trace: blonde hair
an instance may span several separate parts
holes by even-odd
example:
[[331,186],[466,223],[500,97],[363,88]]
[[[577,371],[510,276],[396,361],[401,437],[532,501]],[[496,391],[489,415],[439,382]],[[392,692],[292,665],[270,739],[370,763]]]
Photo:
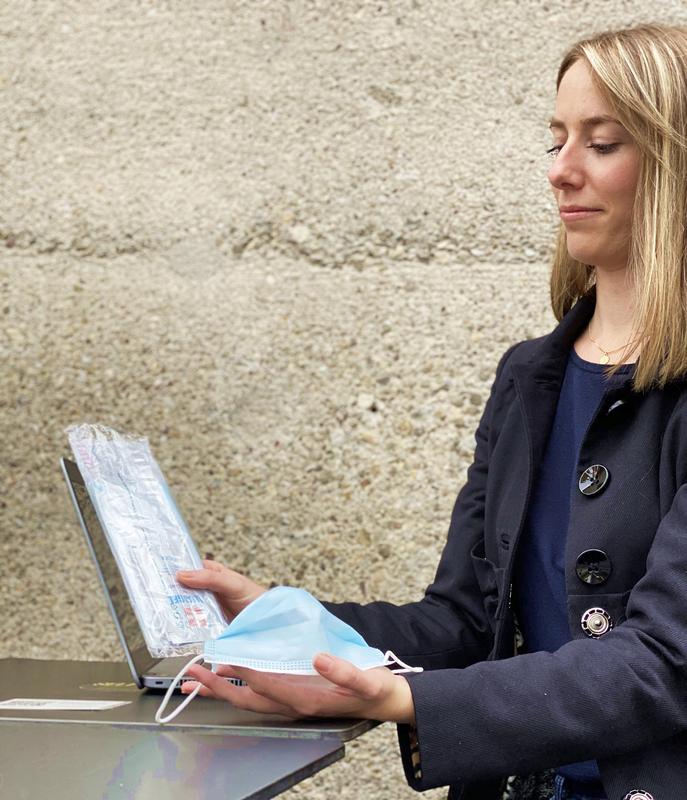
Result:
[[[634,390],[643,392],[654,386],[663,388],[666,382],[684,377],[687,372],[687,27],[643,24],[632,28],[604,32],[575,44],[565,55],[558,70],[557,90],[567,69],[579,59],[585,59],[590,68],[595,86],[607,101],[617,118],[633,138],[640,152],[640,168],[634,204],[628,261],[628,276],[635,292],[635,329],[640,337],[641,351],[634,378]],[[565,227],[561,224],[556,241],[550,284],[552,310],[558,321],[595,283],[595,267],[573,259],[567,252]],[[617,365],[608,369],[608,375],[617,371]]]

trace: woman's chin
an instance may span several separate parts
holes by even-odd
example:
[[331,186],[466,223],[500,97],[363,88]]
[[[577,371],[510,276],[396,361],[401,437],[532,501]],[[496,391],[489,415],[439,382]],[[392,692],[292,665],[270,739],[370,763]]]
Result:
[[581,263],[593,265],[596,264],[599,258],[599,254],[597,250],[591,248],[579,247],[571,247],[569,242],[568,245],[568,253],[571,258]]

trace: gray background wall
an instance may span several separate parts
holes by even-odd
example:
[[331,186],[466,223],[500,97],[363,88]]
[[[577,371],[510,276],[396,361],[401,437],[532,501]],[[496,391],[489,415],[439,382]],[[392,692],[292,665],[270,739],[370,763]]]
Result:
[[[6,0],[0,6],[0,413],[3,452],[0,475],[0,656],[118,659],[121,653],[56,464],[68,450],[64,429],[70,422],[95,421],[147,435],[201,549],[260,580],[302,585],[325,599],[416,599],[433,577],[453,502],[472,454],[474,432],[499,355],[512,341],[545,333],[554,322],[547,304],[548,261],[558,221],[546,177],[556,67],[566,47],[585,34],[644,21],[687,22],[682,2],[662,2],[659,17],[648,2],[450,2],[440,0],[187,2],[65,2]],[[290,797],[412,797],[397,759],[394,727],[387,724],[350,746],[346,760],[291,791]]]

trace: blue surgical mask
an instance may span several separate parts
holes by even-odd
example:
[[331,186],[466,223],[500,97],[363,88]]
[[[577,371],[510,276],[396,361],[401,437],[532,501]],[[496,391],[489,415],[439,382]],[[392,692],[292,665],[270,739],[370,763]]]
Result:
[[394,672],[419,672],[423,669],[410,667],[402,662],[392,653],[370,647],[356,630],[328,611],[317,599],[303,589],[281,586],[265,592],[238,614],[227,628],[216,639],[207,641],[202,654],[195,657],[181,670],[168,690],[155,717],[157,722],[164,723],[174,718],[196,695],[199,687],[165,718],[162,714],[177,683],[191,664],[203,661],[211,663],[214,672],[218,665],[238,666],[266,672],[296,675],[318,675],[312,663],[316,653],[325,652],[346,660],[363,670],[395,663],[402,668]]

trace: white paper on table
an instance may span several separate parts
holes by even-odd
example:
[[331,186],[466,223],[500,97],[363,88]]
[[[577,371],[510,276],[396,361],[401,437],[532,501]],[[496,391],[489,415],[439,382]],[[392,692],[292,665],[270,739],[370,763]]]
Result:
[[96,711],[112,709],[129,703],[130,701],[81,700],[75,699],[20,698],[0,701],[0,710],[5,709],[15,710],[74,711]]

